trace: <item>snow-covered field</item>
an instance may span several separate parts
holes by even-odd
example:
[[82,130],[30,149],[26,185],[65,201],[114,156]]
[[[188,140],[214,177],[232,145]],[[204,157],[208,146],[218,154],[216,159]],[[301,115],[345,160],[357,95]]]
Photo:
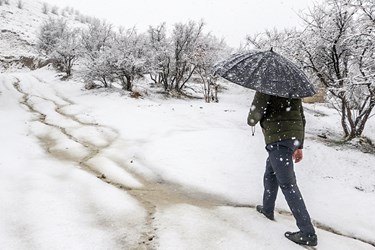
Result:
[[[276,222],[269,221],[255,211],[254,206],[260,203],[262,196],[262,178],[266,156],[262,134],[258,126],[254,138],[245,120],[254,92],[229,84],[223,84],[226,88],[219,96],[221,102],[208,104],[200,100],[162,98],[153,94],[140,99],[129,98],[127,93],[83,90],[81,82],[59,81],[52,70],[43,69],[35,72],[0,74],[0,144],[0,249],[216,249],[300,249],[301,247],[285,239],[283,232],[298,230],[282,196],[278,196]],[[375,249],[375,214],[371,211],[375,206],[375,156],[347,146],[329,144],[316,135],[330,131],[340,132],[339,118],[334,110],[320,104],[306,104],[307,130],[303,161],[296,165],[297,178],[308,208],[316,226],[319,239],[319,249]],[[366,136],[375,139],[375,122],[371,119],[365,131]]]

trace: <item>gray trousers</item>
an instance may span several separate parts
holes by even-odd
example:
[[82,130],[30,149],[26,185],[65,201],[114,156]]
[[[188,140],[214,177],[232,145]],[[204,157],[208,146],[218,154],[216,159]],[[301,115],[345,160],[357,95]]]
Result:
[[314,234],[315,232],[313,225],[312,225],[310,217],[299,189],[296,182],[296,178],[294,170],[294,166],[292,157],[294,152],[298,146],[294,140],[285,140],[278,142],[269,144],[266,146],[269,156],[266,162],[266,168],[264,176],[264,185],[263,208],[266,213],[270,213],[274,211],[278,188],[280,186],[291,211],[296,221],[298,227],[303,234]]

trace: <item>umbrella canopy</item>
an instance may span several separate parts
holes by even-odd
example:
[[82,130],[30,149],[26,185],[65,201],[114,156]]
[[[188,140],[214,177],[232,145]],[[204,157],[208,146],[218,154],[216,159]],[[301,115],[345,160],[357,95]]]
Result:
[[216,65],[215,73],[220,76],[232,82],[240,85],[266,94],[289,98],[301,98],[311,96],[316,93],[311,82],[308,79],[302,70],[301,70],[289,60],[271,50],[267,51],[250,51],[245,53],[233,55],[233,56]]

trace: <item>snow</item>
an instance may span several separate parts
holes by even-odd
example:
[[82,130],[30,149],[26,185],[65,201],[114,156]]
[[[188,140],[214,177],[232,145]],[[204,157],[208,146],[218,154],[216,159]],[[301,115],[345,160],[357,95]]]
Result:
[[[266,155],[262,133],[258,126],[253,137],[245,121],[254,92],[237,86],[221,83],[227,88],[219,96],[221,102],[207,104],[200,100],[163,98],[152,93],[140,99],[135,99],[116,91],[108,92],[102,90],[88,91],[83,89],[83,84],[75,81],[60,81],[52,70],[44,69],[30,72],[2,74],[0,78],[1,153],[0,164],[0,208],[3,215],[0,219],[0,249],[270,249],[296,249],[301,248],[284,239],[283,232],[298,230],[286,204],[280,192],[277,202],[276,222],[268,221],[256,212],[254,207],[262,201],[262,180]],[[324,131],[339,131],[338,116],[334,110],[320,104],[305,104],[307,127],[303,161],[295,165],[298,183],[314,223],[318,225],[319,249],[374,249],[363,241],[374,243],[375,217],[371,210],[375,205],[374,167],[372,163],[375,157],[348,146],[330,145],[316,136]],[[364,134],[373,138],[373,130],[367,128]],[[375,123],[370,119],[369,128]]]
[[[258,215],[254,213],[249,213],[249,209],[245,208],[236,208],[236,209],[224,207],[212,209],[204,209],[186,205],[180,205],[172,208],[161,214],[162,224],[165,228],[160,236],[161,242],[161,249],[267,249],[301,249],[301,247],[291,242],[285,240],[284,235],[279,233],[285,230],[285,225],[292,227],[294,222],[289,217],[283,216],[279,217],[277,223],[270,221],[266,221]],[[319,234],[319,249],[373,249],[364,244],[358,243],[346,238],[337,236],[333,234],[322,231]]]
[[[34,134],[32,127],[38,124],[33,113],[19,103],[22,96],[13,87],[14,77],[1,75],[0,104],[1,128],[0,137],[2,142],[0,166],[0,195],[1,199],[0,208],[2,212],[0,227],[1,236],[0,243],[0,249],[83,249],[89,245],[93,249],[102,249],[115,248],[117,242],[130,246],[137,240],[137,233],[127,232],[125,237],[124,227],[134,228],[133,232],[139,231],[145,216],[145,210],[129,195],[113,187],[97,181],[97,178],[79,169],[76,163],[55,159],[45,152],[36,137],[41,134]],[[38,129],[57,138],[63,138],[57,131],[46,131],[46,127]],[[63,146],[58,142],[59,147],[67,147],[69,143]],[[47,108],[46,113],[54,113]],[[40,88],[42,92],[46,88]]]
[[[0,249],[14,250],[25,249],[239,249],[300,249],[300,247],[285,239],[284,232],[298,230],[280,191],[276,206],[276,222],[269,221],[255,211],[255,205],[261,203],[263,190],[262,181],[265,162],[267,156],[261,129],[257,125],[254,137],[246,121],[254,92],[229,83],[219,83],[226,88],[219,95],[220,102],[207,104],[201,100],[168,98],[155,93],[146,86],[140,86],[145,96],[136,100],[123,91],[85,90],[80,80],[60,81],[55,72],[47,68],[29,72],[11,68],[0,76],[0,201]],[[339,138],[341,129],[337,112],[325,104],[304,104],[307,123],[303,160],[295,166],[298,183],[311,216],[317,228],[319,249],[375,249],[375,216],[372,210],[375,205],[374,154],[361,152],[353,146],[334,143],[331,139]],[[41,12],[42,2],[27,0],[23,10],[15,9],[18,0],[10,0],[11,5],[0,5],[1,31],[0,60],[15,57],[35,55],[35,51],[30,50],[30,44],[34,44],[38,25],[49,17]],[[364,135],[375,142],[375,123],[373,117],[366,126]],[[322,139],[317,135],[326,135],[329,139]]]

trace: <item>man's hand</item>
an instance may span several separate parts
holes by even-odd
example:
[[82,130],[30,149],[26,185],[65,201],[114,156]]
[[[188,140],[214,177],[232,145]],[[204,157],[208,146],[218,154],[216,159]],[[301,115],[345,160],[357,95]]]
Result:
[[296,163],[300,162],[303,158],[303,153],[302,149],[299,149],[295,150],[295,151],[293,155],[293,158],[295,162]]

